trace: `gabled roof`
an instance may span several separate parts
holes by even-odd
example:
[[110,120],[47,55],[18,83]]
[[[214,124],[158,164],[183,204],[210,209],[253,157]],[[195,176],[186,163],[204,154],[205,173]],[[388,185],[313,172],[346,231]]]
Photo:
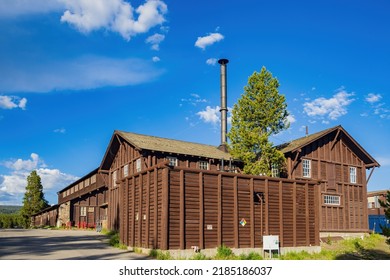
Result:
[[285,154],[298,151],[304,147],[310,144],[331,133],[339,131],[340,135],[344,135],[351,143],[361,156],[366,165],[379,167],[380,165],[371,155],[367,153],[365,149],[352,137],[348,134],[346,130],[340,125],[306,136],[281,145],[276,147]]
[[194,156],[206,158],[230,160],[232,156],[228,153],[221,151],[215,146],[184,141],[165,138],[158,137],[139,134],[121,131],[115,131],[106,152],[100,168],[107,171],[119,148],[118,136],[140,151],[146,150],[156,152],[161,152]]
[[293,152],[300,149],[305,146],[311,143],[336,130],[342,126],[337,126],[332,128],[331,128],[312,134],[306,136],[301,138],[296,139],[278,146],[277,147],[280,151],[284,153]]

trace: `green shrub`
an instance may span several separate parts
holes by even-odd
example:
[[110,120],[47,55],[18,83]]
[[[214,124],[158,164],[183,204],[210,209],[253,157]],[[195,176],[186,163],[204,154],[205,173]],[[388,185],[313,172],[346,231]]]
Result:
[[168,251],[166,252],[158,251],[157,254],[157,259],[160,260],[171,260],[172,258],[169,252]]
[[229,259],[234,259],[235,257],[232,251],[229,247],[226,247],[223,243],[223,245],[218,247],[217,249],[217,253],[215,257],[215,258],[220,260]]
[[193,260],[209,260],[211,259],[202,253],[197,253],[190,259]]
[[248,255],[244,254],[240,254],[239,257],[240,260],[263,260],[263,258],[261,254],[254,252],[250,252]]

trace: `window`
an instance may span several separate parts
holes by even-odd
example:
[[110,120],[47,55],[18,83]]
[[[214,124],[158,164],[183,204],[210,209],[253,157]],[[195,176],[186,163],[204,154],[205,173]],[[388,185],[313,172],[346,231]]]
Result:
[[199,169],[206,170],[210,169],[209,168],[209,163],[206,161],[199,161]]
[[85,187],[89,186],[90,184],[90,180],[88,177],[84,182]]
[[303,159],[303,177],[310,178],[311,176],[311,160]]
[[324,204],[331,205],[340,205],[340,196],[330,195],[324,195]]
[[167,158],[169,161],[169,166],[178,166],[178,162],[176,157],[167,157]]
[[80,207],[80,216],[86,216],[86,207]]
[[128,176],[128,172],[129,168],[128,164],[126,164],[123,169],[123,173],[124,177],[127,177]]
[[141,170],[141,158],[140,158],[136,160],[136,172],[140,172]]
[[357,174],[356,167],[351,167],[349,168],[350,172],[350,183],[357,183]]
[[271,175],[272,177],[276,177],[276,178],[280,177],[280,174],[279,169],[277,164],[272,163],[271,166]]
[[115,170],[112,174],[112,186],[116,186],[117,185],[116,180],[117,182],[117,170]]

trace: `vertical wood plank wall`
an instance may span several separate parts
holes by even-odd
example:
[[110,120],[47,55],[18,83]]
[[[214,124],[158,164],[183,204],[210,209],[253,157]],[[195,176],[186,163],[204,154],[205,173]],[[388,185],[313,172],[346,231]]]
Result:
[[[247,248],[262,247],[262,235],[280,235],[281,247],[304,246],[319,246],[319,230],[315,200],[317,196],[318,188],[314,182],[296,181],[285,179],[261,177],[230,173],[223,173],[212,171],[202,171],[193,169],[176,167],[175,168],[163,167],[151,169],[132,175],[122,181],[123,206],[129,214],[121,222],[121,239],[125,244],[135,247],[166,249],[191,249],[192,245],[201,248],[215,248],[223,244],[233,248]],[[261,194],[263,199],[256,199],[256,194]]]
[[[352,150],[353,144],[349,143],[347,139],[341,136],[337,137],[337,132],[332,133],[304,147],[299,155],[299,160],[292,166],[292,159],[288,160],[288,168],[291,179],[304,179],[302,172],[303,168],[301,159],[307,159],[311,160],[312,167],[311,174],[312,179],[321,181],[318,197],[320,214],[319,218],[320,226],[320,231],[327,232],[363,232],[368,231],[368,220],[366,196],[367,189],[366,178],[366,167],[362,159]],[[339,195],[341,201],[340,205],[326,205],[324,202],[324,195]],[[357,172],[357,183],[350,183],[349,167],[355,167]],[[294,153],[292,157],[296,157]]]

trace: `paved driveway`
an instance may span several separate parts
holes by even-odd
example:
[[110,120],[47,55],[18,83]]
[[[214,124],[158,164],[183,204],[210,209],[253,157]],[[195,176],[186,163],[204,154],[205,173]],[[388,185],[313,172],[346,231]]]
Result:
[[125,250],[114,248],[108,245],[108,240],[105,235],[92,231],[70,230],[56,230],[36,229],[32,230],[18,229],[0,229],[0,260],[75,260],[79,259],[88,260],[126,260],[133,259],[137,260],[148,259],[147,256],[141,255]]

